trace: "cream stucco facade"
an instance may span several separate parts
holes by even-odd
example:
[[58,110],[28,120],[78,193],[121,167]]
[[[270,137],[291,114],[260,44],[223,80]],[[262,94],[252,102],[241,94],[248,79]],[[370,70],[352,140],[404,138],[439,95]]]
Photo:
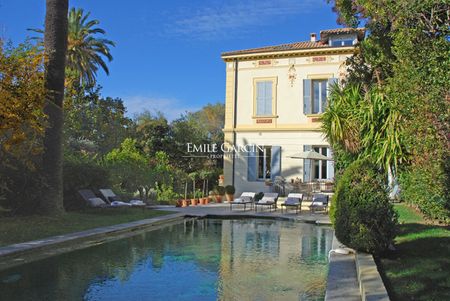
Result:
[[[299,179],[305,181],[314,179],[333,180],[333,167],[331,162],[322,162],[327,167],[314,163],[306,169],[304,160],[289,158],[295,154],[312,148],[332,157],[331,150],[327,149],[328,144],[320,130],[320,113],[325,105],[325,96],[331,83],[345,74],[345,61],[356,51],[353,45],[357,39],[357,34],[347,33],[335,36],[340,39],[349,37],[353,39],[352,45],[328,46],[325,42],[331,43],[333,35],[327,35],[327,41],[307,42],[305,50],[304,44],[288,44],[279,50],[276,46],[221,54],[226,66],[225,143],[239,146],[246,145],[269,146],[267,153],[262,151],[254,153],[240,152],[225,157],[224,162],[225,185],[234,184],[238,195],[244,191],[270,191],[272,187],[267,185],[268,181],[276,176],[283,176],[286,180]],[[265,155],[278,157],[264,161]]]

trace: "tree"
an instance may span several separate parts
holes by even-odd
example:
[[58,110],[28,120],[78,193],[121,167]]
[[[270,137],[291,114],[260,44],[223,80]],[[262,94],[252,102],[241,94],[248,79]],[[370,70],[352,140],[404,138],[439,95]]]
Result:
[[105,156],[106,165],[110,168],[112,177],[117,189],[133,194],[136,190],[140,192],[141,198],[145,199],[148,195],[150,188],[154,186],[157,176],[155,169],[151,168],[149,160],[143,155],[137,147],[136,139],[127,138],[122,143],[119,148],[114,149]]
[[101,156],[106,154],[115,148],[119,147],[126,137],[130,136],[133,130],[133,124],[132,120],[125,116],[126,109],[121,99],[108,97],[104,98],[100,96],[100,87],[88,87],[84,90],[78,91],[70,96],[66,94],[65,103],[65,117],[64,132],[65,136],[66,150],[72,152],[79,152],[97,154]]
[[[110,51],[110,47],[116,46],[113,41],[103,38],[97,37],[97,34],[106,35],[105,30],[95,26],[99,24],[100,20],[88,20],[90,12],[84,13],[83,9],[72,8],[69,13],[68,18],[68,41],[67,52],[66,71],[67,81],[66,85],[70,88],[80,89],[84,86],[94,86],[96,82],[96,77],[99,66],[108,76],[109,70],[104,60],[104,56],[110,62],[113,58]],[[29,29],[35,32],[44,33],[41,29]]]
[[113,41],[106,39],[97,37],[96,34],[106,34],[105,30],[98,27],[93,27],[101,23],[97,20],[88,20],[91,12],[84,13],[83,9],[71,8],[68,18],[68,38],[67,67],[70,74],[74,74],[79,83],[91,86],[95,84],[96,75],[99,67],[107,74],[109,74],[109,70],[103,58],[104,57],[111,61],[113,58],[110,52],[110,47],[115,45]]
[[[450,6],[449,1],[426,0],[399,0],[395,1],[369,0],[333,0],[340,22],[356,27],[362,22],[369,29],[370,34],[359,46],[358,54],[348,61],[350,77],[346,81],[351,84],[364,83],[363,94],[375,85],[383,97],[366,108],[364,118],[380,118],[384,120],[384,126],[366,132],[361,142],[364,147],[373,146],[377,151],[372,155],[383,156],[388,159],[402,158],[402,163],[396,170],[401,187],[401,198],[419,208],[429,217],[439,219],[445,222],[450,221],[450,142],[450,108],[449,104],[450,92],[450,20],[449,16]],[[362,109],[355,106],[355,112]],[[380,145],[374,145],[378,141]]]
[[10,212],[23,214],[31,212],[36,209],[37,200],[42,184],[41,179],[36,171],[40,165],[40,156],[42,152],[42,138],[45,130],[46,120],[43,110],[45,96],[44,81],[43,56],[41,51],[27,42],[15,48],[8,46],[4,47],[0,40],[0,181],[0,206],[13,210]]
[[40,205],[40,211],[45,214],[54,215],[64,212],[63,203],[62,144],[64,86],[65,76],[65,65],[67,46],[67,26],[68,0],[47,0],[46,5],[45,28],[44,44],[45,52],[45,79],[46,97],[45,101],[44,112],[48,117],[48,126],[45,131],[44,141],[43,168],[43,174],[46,180],[47,188],[44,192]]
[[[43,57],[36,47],[34,47],[28,43],[21,44],[16,49],[12,48],[4,48],[0,40],[0,136],[0,157],[4,158],[9,155],[20,161],[29,165],[31,156],[41,151],[40,139],[44,133],[45,123],[45,117],[42,111],[45,96],[44,83],[44,75],[42,61]],[[3,158],[1,164],[6,164]]]
[[149,156],[152,157],[159,151],[164,151],[170,148],[170,128],[169,124],[167,120],[161,112],[154,114],[148,111],[145,111],[137,116],[135,119],[136,127],[136,133],[138,142],[143,151]]

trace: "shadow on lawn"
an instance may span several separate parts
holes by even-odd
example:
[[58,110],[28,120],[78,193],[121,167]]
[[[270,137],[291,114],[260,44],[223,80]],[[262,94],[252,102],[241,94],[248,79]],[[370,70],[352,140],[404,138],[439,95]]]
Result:
[[396,244],[396,251],[391,251],[381,255],[377,260],[377,264],[391,299],[392,300],[450,300],[450,278],[449,274],[450,268],[450,235],[446,232],[450,227],[445,227],[415,223],[401,224],[399,234]]

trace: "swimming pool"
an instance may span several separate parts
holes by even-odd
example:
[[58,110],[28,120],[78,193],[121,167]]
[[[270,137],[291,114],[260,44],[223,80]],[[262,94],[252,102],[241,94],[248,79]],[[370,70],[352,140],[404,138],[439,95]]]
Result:
[[302,223],[276,220],[254,219],[223,220],[219,219],[190,220],[133,236],[19,266],[0,272],[0,300],[124,300],[128,301],[143,300],[323,300],[328,266],[327,255],[331,247],[333,234],[331,228]]

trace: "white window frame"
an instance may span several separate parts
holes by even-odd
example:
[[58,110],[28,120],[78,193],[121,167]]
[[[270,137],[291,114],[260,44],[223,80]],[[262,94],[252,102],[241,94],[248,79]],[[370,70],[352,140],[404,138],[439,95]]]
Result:
[[[262,180],[272,179],[271,178],[271,174],[272,168],[271,164],[272,160],[272,146],[265,145],[263,146],[257,147],[257,161],[256,168],[257,172],[256,179],[261,181]],[[263,166],[262,173],[264,176],[260,177],[260,147],[263,148]],[[269,165],[269,170],[267,169],[267,158],[269,158],[270,166]],[[268,170],[270,174],[266,174]]]
[[[326,160],[313,160],[313,164],[312,164],[311,168],[313,168],[313,179],[311,180],[325,180],[327,179],[328,169],[327,161]],[[329,146],[319,145],[312,145],[312,150],[317,152],[316,148],[319,148],[319,153],[323,155],[323,149],[325,149],[327,154],[328,152]],[[317,176],[315,172],[316,166],[316,162],[318,161],[318,174]],[[322,169],[324,164],[325,166],[325,175],[323,175]]]
[[[311,82],[311,113],[314,114],[322,114],[324,110],[323,106],[322,108],[323,103],[322,98],[323,95],[322,90],[324,85],[325,87],[325,102],[327,101],[328,91],[327,93],[328,85],[328,79],[312,79]],[[315,112],[315,94],[314,83],[317,82],[325,83],[325,85],[321,84],[320,86],[319,84],[319,103],[318,105],[319,107],[317,112]]]

